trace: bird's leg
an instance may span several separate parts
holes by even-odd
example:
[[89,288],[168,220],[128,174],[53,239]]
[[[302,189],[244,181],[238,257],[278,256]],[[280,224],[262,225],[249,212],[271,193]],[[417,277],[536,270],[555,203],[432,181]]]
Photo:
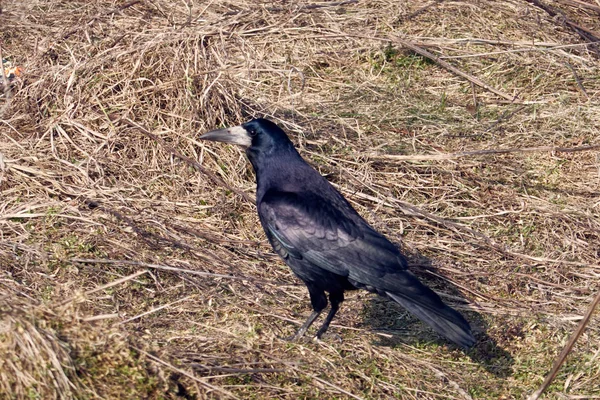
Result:
[[311,283],[307,282],[306,284],[308,289],[313,309],[312,313],[300,328],[293,336],[289,338],[291,341],[295,341],[301,338],[306,332],[327,305],[327,298],[324,291],[318,287]]
[[315,336],[319,340],[323,334],[327,331],[331,322],[339,309],[341,303],[344,299],[343,293],[336,293],[334,294],[330,294],[329,299],[331,304],[331,308],[325,320],[320,328],[317,332]]
[[303,337],[306,332],[320,314],[322,312],[320,311],[313,311],[306,321],[304,323],[298,330],[294,335],[289,338],[290,341],[296,341]]

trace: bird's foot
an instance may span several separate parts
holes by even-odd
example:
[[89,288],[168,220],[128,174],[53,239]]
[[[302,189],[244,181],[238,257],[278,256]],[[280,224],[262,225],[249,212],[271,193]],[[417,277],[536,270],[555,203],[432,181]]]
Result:
[[294,334],[290,336],[284,337],[281,338],[284,340],[290,342],[300,342],[305,336],[306,331],[301,328],[300,330],[299,330]]
[[296,334],[293,335],[280,338],[285,341],[292,342],[297,342],[303,337]]
[[281,337],[281,339],[287,342],[292,343],[296,343],[300,344],[304,343],[305,344],[310,342],[310,338],[306,336],[302,335],[303,336],[294,335],[293,335],[285,337]]

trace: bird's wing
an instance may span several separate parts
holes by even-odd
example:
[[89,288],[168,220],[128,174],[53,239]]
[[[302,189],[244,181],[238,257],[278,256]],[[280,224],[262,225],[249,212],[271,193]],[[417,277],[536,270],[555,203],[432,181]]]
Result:
[[282,246],[291,257],[306,259],[312,264],[337,274],[359,282],[371,282],[382,278],[385,274],[406,269],[405,261],[397,248],[381,235],[375,231],[354,212],[349,205],[342,200],[337,204],[313,194],[298,194],[289,192],[269,191],[263,198],[259,206],[259,211],[264,227],[271,235],[277,246]]

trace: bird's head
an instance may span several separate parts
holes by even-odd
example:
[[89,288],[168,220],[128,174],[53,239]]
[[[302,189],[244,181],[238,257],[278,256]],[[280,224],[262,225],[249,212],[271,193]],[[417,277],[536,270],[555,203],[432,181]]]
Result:
[[242,146],[251,160],[262,155],[273,155],[273,153],[292,150],[295,153],[292,142],[290,141],[285,132],[274,123],[266,119],[259,118],[250,121],[241,125],[228,128],[220,129],[208,132],[199,137],[200,139],[234,144]]

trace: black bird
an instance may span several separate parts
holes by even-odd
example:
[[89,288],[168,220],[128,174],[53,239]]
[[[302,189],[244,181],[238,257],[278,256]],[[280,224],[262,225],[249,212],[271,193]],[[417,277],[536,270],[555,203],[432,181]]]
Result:
[[440,334],[458,345],[467,348],[475,343],[469,324],[459,313],[445,304],[438,295],[418,280],[407,268],[407,262],[396,246],[371,227],[336,189],[301,157],[284,131],[271,121],[257,118],[240,126],[212,131],[202,135],[200,139],[243,145],[256,174],[257,184],[256,200],[259,218],[270,244],[292,270],[307,286],[314,311],[291,339],[300,339],[327,305],[327,291],[331,308],[323,324],[316,334],[317,339],[326,332],[342,301],[346,290],[364,289],[396,301]]

